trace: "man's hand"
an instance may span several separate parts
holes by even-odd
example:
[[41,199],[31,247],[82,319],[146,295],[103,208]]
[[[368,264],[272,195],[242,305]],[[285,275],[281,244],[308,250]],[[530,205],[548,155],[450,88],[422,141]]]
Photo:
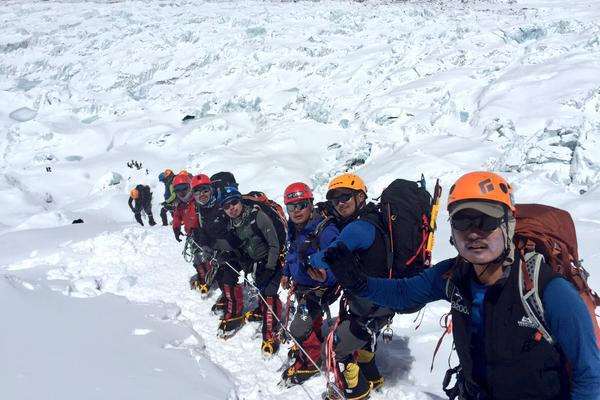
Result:
[[179,237],[183,234],[182,233],[180,228],[176,229],[174,229],[174,233],[175,239],[179,242],[180,242],[183,240]]
[[324,261],[324,256],[325,252],[323,251],[319,251],[309,256],[309,260],[308,258],[309,263],[312,267],[322,269],[329,268],[329,266],[325,260]]
[[355,293],[359,293],[363,291],[367,288],[367,277],[362,271],[361,266],[352,252],[347,248],[345,244],[340,242],[336,246],[326,249],[323,258],[330,266],[333,273],[336,279],[340,284],[344,288]]
[[316,268],[310,267],[308,267],[307,270],[308,275],[314,280],[320,282],[325,282],[327,279],[327,273],[325,269]]
[[255,273],[256,281],[256,285],[260,288],[264,288],[269,282],[275,273],[276,272],[272,269],[267,268],[264,266],[259,266],[256,272]]

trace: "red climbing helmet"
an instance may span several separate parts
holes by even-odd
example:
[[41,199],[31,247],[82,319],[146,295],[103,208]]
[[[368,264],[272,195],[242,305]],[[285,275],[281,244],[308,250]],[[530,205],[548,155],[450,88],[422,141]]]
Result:
[[284,203],[285,205],[302,201],[307,200],[313,200],[314,198],[313,194],[310,188],[304,183],[300,182],[296,182],[291,184],[285,189],[284,196]]
[[179,187],[183,188],[184,185],[190,186],[192,182],[192,178],[186,173],[180,173],[176,175],[175,174],[175,178],[173,178],[173,187],[175,188]]
[[210,179],[207,175],[203,174],[198,174],[191,179],[191,185],[192,189],[203,186],[208,186],[212,183]]

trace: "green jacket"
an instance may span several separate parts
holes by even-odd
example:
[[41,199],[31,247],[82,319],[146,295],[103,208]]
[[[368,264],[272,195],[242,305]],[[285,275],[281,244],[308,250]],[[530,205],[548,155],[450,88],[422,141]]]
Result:
[[230,227],[234,233],[242,242],[241,249],[254,261],[266,261],[265,268],[276,270],[278,264],[280,245],[274,225],[270,218],[257,206],[252,206],[244,205],[241,215],[237,218],[230,221]]

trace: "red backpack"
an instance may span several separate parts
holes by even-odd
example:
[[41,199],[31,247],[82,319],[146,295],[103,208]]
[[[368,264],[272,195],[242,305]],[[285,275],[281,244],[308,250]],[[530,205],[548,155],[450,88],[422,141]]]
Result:
[[552,269],[554,273],[561,275],[575,286],[589,311],[595,331],[598,346],[600,347],[600,331],[595,311],[600,304],[600,298],[589,286],[587,282],[588,274],[581,264],[579,258],[575,226],[569,213],[564,210],[548,206],[536,204],[516,204],[516,220],[515,243],[525,262],[521,263],[519,274],[519,286],[522,302],[530,320],[537,325],[539,333],[552,344],[554,340],[546,328],[543,305],[540,296],[538,279],[541,264],[544,260]]

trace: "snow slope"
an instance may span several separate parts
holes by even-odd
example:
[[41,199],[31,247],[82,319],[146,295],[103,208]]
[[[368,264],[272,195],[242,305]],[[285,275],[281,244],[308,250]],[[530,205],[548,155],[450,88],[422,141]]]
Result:
[[[61,292],[70,297],[90,298],[91,314],[116,309],[129,316],[128,306],[104,299],[109,292],[133,301],[180,308],[182,312],[172,320],[192,327],[195,332],[176,362],[183,366],[191,353],[203,366],[196,371],[198,382],[169,380],[192,394],[203,376],[223,382],[203,391],[221,399],[229,395],[229,384],[240,399],[317,397],[324,384],[319,378],[302,388],[283,391],[274,386],[282,360],[261,360],[251,325],[226,344],[215,339],[216,318],[208,313],[209,306],[186,288],[191,269],[186,265],[168,229],[135,227],[126,204],[128,191],[138,182],[150,184],[159,199],[163,190],[155,176],[166,167],[208,173],[232,169],[245,191],[259,189],[280,200],[284,187],[292,181],[306,180],[322,198],[328,180],[341,171],[352,170],[364,177],[373,198],[395,177],[417,179],[423,172],[431,186],[438,176],[446,189],[461,174],[472,169],[492,169],[503,173],[514,185],[519,202],[543,202],[568,209],[576,219],[582,255],[592,271],[591,287],[600,288],[600,277],[591,264],[600,254],[593,238],[599,233],[600,129],[600,12],[594,0],[538,0],[457,2],[421,1],[392,2],[158,1],[65,1],[43,2],[7,0],[0,9],[0,269],[5,275],[37,282],[28,294],[50,313],[58,297],[44,289],[56,280],[68,282]],[[389,385],[373,398],[425,398],[438,395],[451,343],[445,343],[432,374],[428,373],[431,354],[440,332],[438,320],[448,307],[442,303],[430,305],[417,332],[410,316],[395,317],[395,341],[381,347],[381,364]],[[434,258],[440,260],[454,253],[448,243],[447,215],[442,214]],[[79,299],[65,299],[65,325],[77,332],[78,306]],[[31,313],[25,302],[11,309],[10,325],[16,326],[19,311]],[[162,324],[158,340],[172,341],[175,334]],[[62,398],[77,398],[76,391],[62,385]],[[0,334],[18,343],[18,330]],[[126,164],[133,159],[144,164],[139,170]],[[106,321],[95,328],[100,332],[114,323]],[[85,224],[70,225],[75,218],[84,218]],[[13,398],[28,398],[16,388]],[[124,398],[136,397],[123,387]],[[140,347],[139,357],[151,357]],[[196,118],[182,123],[185,114]]]

